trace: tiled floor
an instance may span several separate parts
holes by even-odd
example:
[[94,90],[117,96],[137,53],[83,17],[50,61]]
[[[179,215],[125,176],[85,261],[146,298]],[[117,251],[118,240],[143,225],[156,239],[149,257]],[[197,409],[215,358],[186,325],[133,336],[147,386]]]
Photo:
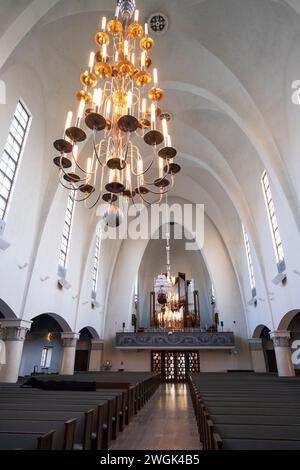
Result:
[[130,424],[112,445],[109,449],[116,450],[200,450],[200,442],[189,390],[187,384],[165,384],[160,386],[154,395],[138,415],[134,418]]

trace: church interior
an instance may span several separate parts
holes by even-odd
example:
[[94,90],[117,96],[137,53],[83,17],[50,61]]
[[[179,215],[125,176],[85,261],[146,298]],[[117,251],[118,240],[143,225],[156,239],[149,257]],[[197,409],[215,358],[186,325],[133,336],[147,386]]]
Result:
[[299,130],[300,120],[300,1],[291,0],[0,0],[0,450],[146,451],[300,450],[300,187]]

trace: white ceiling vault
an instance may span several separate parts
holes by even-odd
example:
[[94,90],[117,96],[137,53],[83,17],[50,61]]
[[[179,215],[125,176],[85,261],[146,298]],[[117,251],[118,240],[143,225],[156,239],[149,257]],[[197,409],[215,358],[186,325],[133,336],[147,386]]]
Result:
[[[247,228],[254,247],[260,272],[268,290],[262,245],[260,239],[263,199],[260,184],[261,175],[266,167],[276,190],[275,197],[291,221],[291,227],[299,236],[300,226],[300,184],[299,136],[300,108],[292,104],[292,82],[300,78],[300,1],[293,0],[136,0],[144,21],[154,12],[161,11],[169,17],[169,28],[165,35],[157,36],[153,55],[158,65],[162,85],[166,90],[166,98],[162,108],[174,116],[171,126],[175,145],[179,151],[178,162],[183,167],[172,196],[205,204],[206,213],[220,233],[238,277],[239,254],[236,249],[240,239],[242,221]],[[79,86],[79,75],[86,64],[90,50],[95,48],[93,38],[101,15],[112,13],[115,7],[114,0],[0,0],[0,78],[4,78],[13,70],[34,73],[35,86],[43,91],[43,107],[45,148],[39,150],[39,157],[43,170],[39,185],[39,196],[43,202],[41,212],[45,221],[57,188],[57,183],[52,166],[52,143],[60,133],[68,110],[74,103],[74,94]],[[45,227],[41,226],[37,240]]]

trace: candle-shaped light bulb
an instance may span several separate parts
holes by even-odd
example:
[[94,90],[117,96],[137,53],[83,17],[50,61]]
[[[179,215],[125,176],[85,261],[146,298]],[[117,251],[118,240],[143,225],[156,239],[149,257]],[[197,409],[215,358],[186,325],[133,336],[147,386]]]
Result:
[[143,70],[145,68],[146,60],[146,51],[143,51],[141,54],[141,69]]
[[109,183],[112,183],[114,179],[114,170],[110,169],[109,172]]
[[164,160],[161,158],[159,158],[159,178],[161,178],[162,179],[164,175]]
[[72,111],[68,111],[70,112],[68,113],[66,122],[65,127],[65,131],[71,127],[73,117],[73,113]]
[[135,53],[132,53],[131,58],[131,62],[134,66],[135,64]]
[[104,33],[106,29],[107,19],[108,18],[104,17],[102,19],[102,30]]
[[142,112],[143,118],[145,118],[147,107],[147,102],[146,98],[143,98],[142,101]]
[[133,96],[132,91],[128,91],[127,96],[127,114],[130,115],[131,115],[132,102]]
[[76,163],[77,161],[79,148],[77,144],[73,146],[73,156]]
[[94,64],[95,56],[95,52],[91,52],[90,54],[89,63],[89,71],[92,72]]
[[158,72],[157,68],[154,68],[153,71],[153,77],[154,85],[157,86],[158,84]]
[[131,190],[131,169],[130,164],[127,164],[126,169],[126,183],[127,189]]
[[171,137],[169,134],[167,137],[167,143],[166,147],[172,148],[172,142]]
[[145,23],[145,36],[148,36],[149,32],[148,23]]
[[155,130],[156,124],[156,107],[154,103],[152,103],[151,106],[151,122],[152,130]]
[[119,52],[117,50],[115,53],[115,63],[118,63],[119,56]]
[[95,112],[98,113],[99,113],[101,105],[102,99],[102,89],[100,88],[94,90],[93,101],[93,102],[95,106]]
[[87,173],[91,173],[92,163],[92,159],[90,156],[87,160]]
[[107,102],[106,109],[106,119],[109,120],[111,112],[111,101],[110,98]]
[[165,146],[167,146],[167,136],[169,135],[168,128],[168,124],[166,119],[164,118],[162,121],[162,125],[163,133],[165,141]]
[[142,186],[143,186],[144,182],[144,178],[143,171],[144,173],[143,164],[143,160],[139,159],[141,160],[138,160],[137,164],[137,168],[139,177],[139,185]]
[[136,23],[138,23],[139,19],[139,10],[135,10],[134,21]]
[[80,102],[77,116],[77,122],[76,124],[78,128],[80,124],[80,122],[83,117],[85,107],[85,103],[86,104],[84,99],[83,98]]
[[117,20],[119,17],[120,9],[119,4],[118,4],[116,8],[115,17]]
[[106,62],[107,58],[107,45],[105,44],[103,44],[102,49],[102,58],[103,62]]
[[91,175],[90,176],[92,169],[92,159],[90,156],[87,160],[87,164],[86,173],[87,173],[86,178],[86,183],[87,185],[90,179]]
[[129,54],[129,45],[128,40],[125,40],[124,43],[124,55],[125,59],[127,59]]

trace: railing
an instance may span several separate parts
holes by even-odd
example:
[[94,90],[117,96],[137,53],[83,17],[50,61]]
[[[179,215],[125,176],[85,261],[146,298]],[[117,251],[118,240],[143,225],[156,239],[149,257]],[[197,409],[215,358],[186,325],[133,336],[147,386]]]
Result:
[[150,331],[134,333],[117,333],[116,338],[116,347],[124,349],[164,349],[168,348],[177,349],[232,349],[235,347],[234,334],[233,332],[203,332],[199,330],[192,330],[188,331],[173,331],[175,332]]

